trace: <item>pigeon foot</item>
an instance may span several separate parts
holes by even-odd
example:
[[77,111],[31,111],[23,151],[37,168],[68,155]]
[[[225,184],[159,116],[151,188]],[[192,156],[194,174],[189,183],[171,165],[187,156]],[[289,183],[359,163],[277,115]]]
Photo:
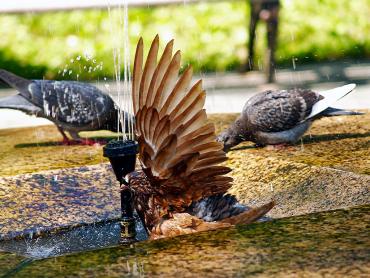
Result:
[[266,145],[266,150],[274,151],[281,150],[287,150],[292,148],[292,146],[290,144],[286,143],[281,143],[283,144],[270,145]]
[[67,145],[69,146],[74,145],[91,146],[98,146],[103,145],[107,143],[105,140],[94,140],[86,138],[82,138],[80,139],[72,139],[74,140],[68,139],[63,139],[62,144],[63,145]]

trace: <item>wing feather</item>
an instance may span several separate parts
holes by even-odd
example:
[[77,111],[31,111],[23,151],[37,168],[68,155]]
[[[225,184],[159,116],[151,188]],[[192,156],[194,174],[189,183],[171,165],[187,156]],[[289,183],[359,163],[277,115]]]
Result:
[[135,114],[137,113],[139,105],[138,98],[137,98],[139,94],[140,84],[142,74],[143,54],[143,41],[140,37],[136,50],[134,64],[133,70],[132,89],[133,105]]
[[177,79],[180,66],[181,55],[180,51],[177,51],[171,61],[161,81],[156,93],[152,104],[154,107],[158,107],[160,109],[163,105],[164,100],[167,98]]
[[155,71],[158,52],[159,44],[159,39],[158,34],[153,41],[149,51],[148,55],[144,69],[141,79],[139,97],[139,107],[142,107],[147,99],[148,92],[154,71]]
[[185,90],[189,87],[191,80],[193,71],[191,66],[189,66],[184,72],[182,76],[180,78],[176,85],[164,104],[160,112],[160,116],[164,116],[167,112],[169,114],[179,103],[185,95]]
[[135,131],[138,137],[141,166],[150,183],[151,187],[167,205],[176,211],[180,211],[187,207],[195,200],[218,193],[224,193],[231,186],[232,178],[225,175],[231,170],[227,167],[218,165],[227,159],[221,143],[215,141],[215,129],[213,124],[207,122],[207,116],[204,107],[206,94],[202,87],[201,80],[190,86],[193,72],[191,65],[179,77],[181,55],[179,50],[172,57],[173,45],[173,40],[167,44],[157,65],[157,56],[159,45],[159,40],[157,36],[152,43],[143,71],[142,69],[143,61],[142,55],[143,51],[142,39],[138,44],[135,56],[133,84],[133,95],[136,118]]
[[194,100],[202,91],[202,82],[200,79],[191,89],[186,95],[184,98],[182,98],[175,108],[171,111],[170,116],[170,118],[174,118],[175,117],[184,111]]
[[173,40],[171,40],[166,46],[163,53],[162,57],[161,57],[159,62],[152,79],[151,81],[149,93],[146,102],[148,106],[151,106],[154,100],[155,94],[156,93],[166,71],[171,61],[172,54],[173,48]]

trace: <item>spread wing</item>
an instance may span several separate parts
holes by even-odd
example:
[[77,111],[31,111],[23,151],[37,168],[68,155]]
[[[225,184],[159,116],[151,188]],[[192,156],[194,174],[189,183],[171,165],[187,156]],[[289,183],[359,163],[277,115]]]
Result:
[[173,41],[168,42],[158,63],[157,59],[160,39],[156,36],[149,51],[145,65],[143,65],[143,43],[140,39],[136,50],[132,84],[133,104],[136,121],[135,130],[139,146],[139,158],[144,172],[148,178],[153,191],[167,199],[168,205],[176,211],[182,211],[194,201],[204,197],[219,193],[224,193],[231,185],[232,178],[225,176],[231,169],[218,165],[227,159],[221,143],[215,141],[215,129],[213,124],[207,122],[207,115],[203,108],[205,100],[205,92],[202,88],[202,84],[199,80],[195,85],[190,86],[193,68],[189,67],[178,77],[180,66],[180,50],[172,55]]
[[272,91],[267,91],[261,94],[256,95],[249,100],[246,105],[243,112],[247,114],[251,123],[257,130],[267,132],[277,132],[287,130],[292,128],[306,119],[311,112],[313,105],[319,101],[322,97],[318,94],[310,90],[300,89],[290,89],[292,90]]

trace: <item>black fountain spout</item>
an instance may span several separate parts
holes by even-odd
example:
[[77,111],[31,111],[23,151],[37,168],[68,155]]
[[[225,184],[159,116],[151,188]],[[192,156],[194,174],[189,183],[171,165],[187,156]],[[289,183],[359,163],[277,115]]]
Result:
[[103,149],[104,156],[109,158],[112,167],[117,179],[120,183],[121,187],[120,196],[121,194],[121,213],[122,215],[120,225],[121,223],[121,243],[131,243],[135,241],[136,232],[135,231],[135,220],[133,214],[134,210],[133,205],[133,193],[125,179],[125,176],[129,173],[135,171],[136,156],[138,152],[138,145],[135,141],[129,140],[112,140]]

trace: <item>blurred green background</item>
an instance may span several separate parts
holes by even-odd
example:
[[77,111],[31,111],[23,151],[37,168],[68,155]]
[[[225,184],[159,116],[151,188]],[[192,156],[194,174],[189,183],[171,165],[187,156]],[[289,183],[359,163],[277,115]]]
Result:
[[[75,80],[112,79],[114,71],[112,49],[113,41],[117,36],[116,29],[111,33],[111,26],[118,26],[119,16],[113,10],[109,18],[108,10],[85,10],[47,13],[42,14],[0,15],[0,67],[29,78],[70,79]],[[197,72],[222,71],[237,70],[247,57],[246,45],[248,40],[249,10],[248,0],[227,2],[205,3],[147,8],[129,8],[129,19],[130,49],[132,57],[139,35],[143,37],[147,46],[156,34],[160,35],[162,47],[165,41],[175,38],[175,47],[182,50],[184,65],[191,63]],[[363,59],[370,58],[370,0],[341,1],[335,0],[283,0],[280,18],[278,47],[276,55],[279,67],[291,67],[294,58],[296,64],[341,59]],[[265,24],[260,24],[257,33],[257,59],[262,63],[265,46]]]

